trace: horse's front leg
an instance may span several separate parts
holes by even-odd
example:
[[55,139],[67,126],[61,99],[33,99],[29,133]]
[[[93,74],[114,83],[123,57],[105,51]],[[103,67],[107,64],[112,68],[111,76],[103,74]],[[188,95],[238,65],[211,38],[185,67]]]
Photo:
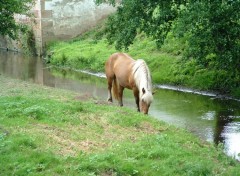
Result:
[[112,85],[113,79],[112,78],[108,78],[108,97],[107,101],[112,102],[113,101],[112,98],[112,94],[111,89],[112,91]]
[[119,97],[119,106],[123,106],[123,101],[122,100],[124,87],[120,86],[119,87],[119,91],[118,89],[119,93],[118,91]]
[[133,88],[133,92],[134,94],[135,100],[137,107],[138,112],[140,112],[139,101],[139,92],[137,88],[135,88],[134,90]]

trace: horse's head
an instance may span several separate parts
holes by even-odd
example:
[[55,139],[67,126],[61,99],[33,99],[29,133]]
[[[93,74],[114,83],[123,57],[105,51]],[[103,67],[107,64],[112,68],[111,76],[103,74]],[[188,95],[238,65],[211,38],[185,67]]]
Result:
[[153,100],[153,96],[152,92],[151,92],[147,90],[147,91],[143,88],[142,88],[141,92],[142,91],[140,99],[140,111],[144,113],[144,114],[148,114],[148,112],[150,105],[151,104]]

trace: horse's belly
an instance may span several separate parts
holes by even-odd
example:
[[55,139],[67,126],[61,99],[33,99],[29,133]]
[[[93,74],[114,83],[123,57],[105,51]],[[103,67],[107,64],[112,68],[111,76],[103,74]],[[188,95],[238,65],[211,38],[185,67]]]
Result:
[[129,79],[126,79],[118,78],[118,84],[123,87],[125,88],[132,89],[132,86],[128,80]]

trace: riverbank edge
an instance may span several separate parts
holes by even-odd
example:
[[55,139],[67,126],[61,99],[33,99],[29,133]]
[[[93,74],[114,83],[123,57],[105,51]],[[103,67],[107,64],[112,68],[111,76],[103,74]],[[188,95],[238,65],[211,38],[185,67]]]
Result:
[[[183,46],[175,40],[170,39],[160,50],[156,48],[155,42],[141,35],[140,34],[131,46],[128,51],[119,51],[122,52],[126,52],[135,59],[140,58],[144,59],[147,62],[150,69],[154,85],[167,85],[170,87],[182,87],[185,89],[192,89],[192,92],[213,92],[220,97],[226,97],[232,99],[240,99],[240,87],[233,87],[238,79],[229,75],[225,70],[215,69],[211,67],[205,68],[197,64],[196,60],[193,59],[187,60],[182,59]],[[60,67],[69,67],[73,69],[90,70],[90,72],[102,72],[104,69],[104,63],[111,54],[118,52],[113,45],[109,45],[104,37],[99,39],[94,37],[97,33],[93,30],[88,32],[79,38],[72,39],[71,41],[59,42],[54,42],[47,47],[47,54],[44,59],[48,64]]]
[[[12,172],[10,168],[14,168],[16,173],[26,171],[30,167],[37,168],[31,170],[32,173],[51,174],[57,173],[54,166],[61,170],[60,175],[65,175],[70,162],[72,167],[71,173],[77,174],[78,170],[72,169],[81,166],[83,172],[89,174],[94,172],[100,175],[107,172],[118,173],[125,175],[138,171],[138,175],[144,175],[145,164],[147,167],[155,165],[161,170],[151,168],[151,174],[156,175],[160,173],[170,173],[170,175],[176,172],[182,175],[187,175],[188,171],[197,174],[202,173],[221,174],[226,175],[229,173],[240,173],[240,165],[235,161],[226,156],[220,148],[216,148],[211,144],[202,141],[188,132],[166,124],[157,120],[132,111],[127,108],[111,107],[111,105],[95,100],[80,98],[83,96],[73,92],[51,88],[5,77],[0,75],[1,90],[0,111],[1,117],[0,134],[1,138],[0,155],[2,163],[0,169],[2,174]],[[22,113],[20,117],[8,117],[11,112],[15,112],[17,107],[22,103],[27,104],[34,99],[36,104],[31,106],[37,107],[43,109],[50,107],[52,102],[59,102],[64,106],[70,103],[70,109],[55,109],[69,118],[64,121],[59,121],[62,117],[49,115],[45,117],[33,118],[27,114]],[[83,117],[87,119],[87,129],[90,134],[87,138],[91,143],[96,144],[100,141],[106,145],[99,145],[96,149],[83,150],[79,145],[75,156],[71,153],[78,146],[73,146],[71,150],[66,150],[64,154],[56,152],[63,148],[68,148],[68,145],[64,142],[61,147],[56,141],[50,144],[46,143],[50,136],[59,136],[51,140],[58,140],[60,133],[69,134],[70,138],[73,142],[84,146],[86,139],[82,139],[77,136],[82,135],[80,128],[84,126],[71,122]],[[107,135],[125,134],[127,136],[120,136],[111,138],[101,131],[108,131],[112,126],[113,130]],[[43,159],[46,154],[50,157],[47,165]],[[94,131],[91,127],[102,126],[100,131]],[[24,140],[22,139],[23,144],[19,144],[18,137],[24,135]],[[94,168],[91,158],[95,158],[98,163]],[[35,167],[39,163],[44,167],[40,169]],[[4,109],[5,106],[15,105],[10,109]],[[59,165],[58,167],[52,163],[52,158]],[[115,165],[113,160],[118,160],[119,165]],[[27,112],[28,107],[26,107],[20,111]],[[85,167],[80,164],[83,162],[88,162]],[[22,149],[15,151],[16,145]],[[89,136],[96,136],[95,141]],[[15,162],[8,162],[14,157]],[[112,159],[103,158],[110,155]],[[46,105],[39,103],[43,101],[47,104]],[[42,134],[40,133],[38,128],[42,129]],[[76,135],[75,138],[70,137],[72,135]],[[36,152],[40,155],[36,158]],[[68,117],[66,112],[71,113]],[[77,106],[77,112],[75,107],[71,106]],[[125,147],[131,147],[129,150]],[[23,163],[20,162],[25,158]],[[53,114],[55,110],[51,110]],[[74,131],[71,129],[79,129]],[[104,165],[107,161],[108,165]],[[121,166],[125,164],[129,166]],[[161,168],[160,165],[165,166]]]
[[[220,99],[224,99],[238,101],[239,103],[240,99],[240,98],[235,98],[235,97],[228,94],[221,94],[220,92],[214,91],[209,91],[199,90],[182,86],[177,86],[165,84],[153,84],[153,87],[154,91],[157,91],[157,89],[163,89],[177,91],[187,93],[197,94],[200,95],[212,97]],[[70,67],[66,67],[50,65],[49,67],[53,67],[58,69],[67,70],[72,70],[77,72],[81,72],[90,75],[95,76],[101,78],[106,78],[106,77],[105,73],[101,72],[91,72],[93,71],[75,69]]]

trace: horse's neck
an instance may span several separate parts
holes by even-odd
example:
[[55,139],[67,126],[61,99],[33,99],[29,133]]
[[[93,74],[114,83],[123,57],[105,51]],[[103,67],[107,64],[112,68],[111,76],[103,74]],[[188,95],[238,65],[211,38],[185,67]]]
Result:
[[136,61],[136,64],[134,68],[136,70],[134,70],[135,72],[134,77],[137,88],[138,86],[139,91],[141,91],[140,89],[144,88],[147,91],[151,91],[152,87],[151,86],[151,78],[149,74],[150,74],[148,69],[144,61]]

